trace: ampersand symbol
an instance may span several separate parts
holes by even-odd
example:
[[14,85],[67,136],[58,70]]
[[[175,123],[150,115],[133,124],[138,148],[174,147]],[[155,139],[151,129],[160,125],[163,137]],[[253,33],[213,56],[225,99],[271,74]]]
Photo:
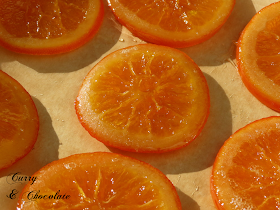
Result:
[[16,198],[16,194],[20,191],[18,191],[15,189],[13,189],[11,194],[6,196],[11,199],[15,199]]

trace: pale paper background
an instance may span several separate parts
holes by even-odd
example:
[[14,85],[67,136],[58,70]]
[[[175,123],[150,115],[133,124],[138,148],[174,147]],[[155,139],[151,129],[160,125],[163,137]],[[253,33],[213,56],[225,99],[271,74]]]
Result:
[[20,82],[30,94],[34,100],[39,113],[40,121],[39,136],[34,148],[26,157],[7,169],[0,171],[0,205],[2,210],[9,210],[16,209],[17,198],[13,200],[7,197],[14,189],[21,190],[26,183],[8,184],[9,175],[18,172],[30,176],[42,167],[50,162],[73,154],[100,151],[109,151],[124,154],[144,161],[161,170],[172,182],[176,188],[180,197],[183,209],[200,210],[215,210],[209,190],[209,182],[212,166],[216,155],[225,140],[238,129],[255,120],[265,117],[279,114],[264,106],[250,94],[243,84],[236,69],[235,52],[235,45],[242,30],[255,13],[265,6],[277,1],[269,0],[237,0],[233,12],[224,26],[214,37],[202,44],[182,50],[188,54],[200,67],[205,75],[210,89],[211,107],[209,119],[201,135],[187,147],[173,152],[158,154],[140,154],[125,152],[112,148],[107,147],[91,137],[79,123],[74,108],[74,102],[84,77],[95,64],[108,54],[120,48],[145,42],[132,36],[128,31],[115,21],[111,11],[106,7],[104,22],[98,34],[86,45],[70,53],[52,56],[36,56],[16,54],[0,47],[0,68]]

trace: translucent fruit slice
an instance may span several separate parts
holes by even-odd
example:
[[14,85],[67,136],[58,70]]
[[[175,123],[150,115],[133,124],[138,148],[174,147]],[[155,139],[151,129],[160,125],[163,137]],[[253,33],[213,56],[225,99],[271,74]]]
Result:
[[148,42],[179,48],[188,47],[203,42],[211,37],[223,26],[230,14],[235,4],[235,0],[186,0],[182,1],[178,0],[146,0],[142,1],[120,0],[108,0],[110,7],[121,24],[125,26],[135,35]]
[[254,210],[256,209],[260,210],[279,209],[280,197],[279,188],[280,190],[280,161],[279,157],[280,151],[280,117],[269,117],[254,122],[239,130],[228,139],[220,150],[214,163],[211,181],[211,190],[213,198],[219,210]]
[[163,152],[179,148],[186,145],[194,139],[201,131],[207,119],[209,111],[209,93],[207,83],[202,72],[199,68],[188,56],[182,52],[168,47],[149,44],[145,44],[121,49],[109,55],[99,62],[88,74],[83,83],[75,103],[76,110],[79,120],[85,128],[91,135],[107,145],[130,151],[143,152]]
[[75,49],[81,46],[90,40],[95,35],[101,24],[103,16],[103,4],[101,0],[62,0],[58,1],[50,0],[16,0],[0,0],[0,45],[10,50],[21,53],[34,54],[55,54],[67,52]]
[[29,153],[33,147],[37,139],[39,124],[37,110],[31,97],[19,83],[4,72],[0,70],[0,169],[6,168],[8,167]]
[[99,153],[87,153],[70,156],[51,163],[41,169],[32,176],[37,178],[34,183],[30,182],[26,185],[21,194],[18,203],[17,209],[20,210],[57,210],[69,209],[76,210],[94,209],[119,210],[156,210],[181,210],[181,204],[175,188],[164,174],[150,165],[135,159],[117,154],[97,152]]
[[279,15],[280,7],[280,2],[276,2],[264,8],[255,15],[245,28],[242,33],[238,43],[237,54],[237,59],[240,75],[244,83],[248,89],[257,99],[270,108],[280,112],[280,44],[280,13]]

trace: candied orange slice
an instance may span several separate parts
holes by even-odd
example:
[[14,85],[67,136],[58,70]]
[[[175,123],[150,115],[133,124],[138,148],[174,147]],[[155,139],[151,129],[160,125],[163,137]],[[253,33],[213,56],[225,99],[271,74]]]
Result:
[[203,74],[197,65],[184,53],[178,50],[168,47],[149,44],[144,44],[121,49],[109,55],[99,62],[88,74],[83,83],[75,103],[76,111],[80,121],[85,128],[93,137],[107,145],[130,151],[141,152],[163,152],[183,147],[196,138],[201,131],[207,119],[209,111],[209,93],[207,83]]
[[56,1],[52,0],[48,1],[44,0],[6,0],[4,1],[0,1],[0,45],[10,50],[21,53],[34,54],[55,54],[67,52],[75,49],[81,46],[90,40],[95,35],[101,24],[103,16],[103,4],[101,0],[64,0]]
[[280,65],[280,13],[279,15],[280,7],[280,2],[276,2],[264,8],[255,15],[245,28],[242,33],[238,43],[237,54],[237,59],[240,75],[244,83],[248,89],[257,99],[270,108],[279,112],[280,110],[280,71],[279,73]]
[[223,26],[230,14],[235,4],[235,0],[186,0],[182,1],[178,0],[146,0],[142,1],[120,0],[108,0],[111,8],[118,20],[125,26],[135,35],[148,42],[179,48],[188,47],[203,42],[211,37]]
[[214,163],[211,181],[211,189],[213,198],[219,210],[230,210],[234,209],[239,210],[252,210],[259,209],[257,210],[279,209],[280,195],[279,193],[280,185],[279,181],[280,177],[280,161],[279,157],[280,151],[280,117],[269,117],[254,122],[246,126],[235,133],[227,140],[219,152]]
[[37,110],[31,97],[26,91],[18,82],[8,75],[0,70],[0,169],[6,168],[10,166],[20,159],[27,155],[31,150],[36,142],[38,133],[39,125]]
[[117,154],[98,152],[96,153],[87,153],[74,155],[52,162],[35,173],[32,177],[36,178],[35,182],[29,182],[22,191],[18,203],[17,209],[20,210],[55,210],[70,209],[74,210],[97,209],[115,210],[118,209],[123,210],[127,209],[140,210],[181,210],[181,204],[175,188],[165,175],[155,168],[148,164],[135,159]]

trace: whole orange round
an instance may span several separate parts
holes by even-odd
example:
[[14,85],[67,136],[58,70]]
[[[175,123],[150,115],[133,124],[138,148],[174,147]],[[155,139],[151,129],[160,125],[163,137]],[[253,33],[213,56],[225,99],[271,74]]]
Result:
[[280,81],[279,72],[280,62],[279,58],[280,50],[280,44],[279,40],[280,34],[280,17],[279,13],[280,7],[280,2],[276,2],[264,8],[255,15],[247,25],[243,31],[238,42],[237,51],[237,61],[240,77],[241,75],[242,80],[249,91],[261,102],[270,108],[279,112],[280,110]]
[[188,144],[199,135],[207,120],[210,106],[209,92],[206,79],[197,65],[184,53],[178,50],[168,47],[149,44],[145,44],[125,48],[116,51],[102,59],[88,74],[83,83],[75,102],[76,113],[81,123],[90,134],[98,140],[107,145],[130,151],[139,152],[164,152],[180,148]]
[[186,0],[182,1],[176,0],[148,0],[142,1],[120,0],[109,0],[109,4],[118,21],[131,31],[135,35],[148,42],[178,48],[188,47],[198,44],[207,40],[215,34],[224,24],[228,18],[235,4],[235,0]]
[[104,209],[108,210],[119,209],[148,210],[181,210],[181,204],[175,188],[165,175],[155,168],[148,164],[135,159],[114,153],[97,152],[95,153],[88,153],[73,155],[53,162],[47,165],[31,176],[34,178],[28,183],[22,191],[18,201],[17,210],[47,210],[51,209],[55,210],[64,209],[82,210],[89,209]]
[[254,122],[242,128],[233,134],[224,144],[217,155],[213,167],[211,182],[211,191],[214,202],[219,210],[233,210],[256,209],[260,210],[275,209],[279,208],[280,171],[279,166],[280,162],[279,158],[280,150],[280,117],[268,117]]
[[69,0],[55,1],[35,0],[31,1],[27,0],[0,0],[0,45],[10,50],[20,53],[32,54],[39,55],[64,53],[75,49],[81,46],[90,40],[96,33],[101,25],[104,13],[102,0]]

